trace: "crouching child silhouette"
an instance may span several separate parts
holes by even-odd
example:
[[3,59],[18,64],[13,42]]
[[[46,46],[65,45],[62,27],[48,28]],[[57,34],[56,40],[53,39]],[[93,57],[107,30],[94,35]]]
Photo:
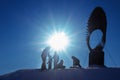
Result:
[[72,68],[81,68],[80,62],[79,59],[74,56],[71,57],[73,61],[73,66],[69,67]]
[[62,59],[59,64],[58,62],[57,66],[56,64],[56,69],[65,69],[65,66],[63,65],[64,61]]

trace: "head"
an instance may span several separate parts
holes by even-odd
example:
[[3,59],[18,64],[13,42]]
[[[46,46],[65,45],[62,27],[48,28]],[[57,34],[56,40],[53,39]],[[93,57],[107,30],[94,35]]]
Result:
[[74,59],[76,57],[73,56],[70,58]]
[[54,54],[57,55],[57,54],[56,50]]
[[63,64],[64,62],[65,61],[61,60],[60,63]]
[[43,48],[43,51],[49,51],[50,49],[49,45],[48,48],[47,46],[44,50]]
[[50,46],[49,46],[44,49],[49,50],[50,50]]

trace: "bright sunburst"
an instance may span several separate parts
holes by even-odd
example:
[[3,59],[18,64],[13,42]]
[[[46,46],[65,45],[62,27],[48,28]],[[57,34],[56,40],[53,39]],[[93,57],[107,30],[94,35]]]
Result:
[[52,49],[56,51],[64,50],[68,45],[69,44],[69,40],[67,35],[63,32],[58,32],[60,33],[56,33],[50,36],[50,39],[48,41],[49,47],[50,45]]

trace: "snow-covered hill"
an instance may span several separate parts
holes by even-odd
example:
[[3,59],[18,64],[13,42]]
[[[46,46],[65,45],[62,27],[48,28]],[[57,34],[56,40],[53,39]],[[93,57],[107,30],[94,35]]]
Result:
[[82,68],[80,69],[71,69],[57,70],[41,71],[39,69],[23,70],[18,70],[18,71],[3,75],[4,76],[0,76],[0,80],[120,80],[120,68],[107,68],[89,69],[91,68],[87,69],[82,69]]

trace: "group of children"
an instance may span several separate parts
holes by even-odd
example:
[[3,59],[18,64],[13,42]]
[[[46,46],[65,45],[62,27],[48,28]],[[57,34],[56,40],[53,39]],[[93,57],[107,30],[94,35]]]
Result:
[[[41,55],[41,58],[42,58],[42,65],[41,65],[41,70],[49,70],[52,69],[52,62],[54,60],[54,69],[65,69],[65,66],[63,64],[65,62],[63,60],[60,60],[60,62],[59,62],[59,56],[58,55],[57,52],[55,52],[53,57],[50,55],[50,47],[47,47],[43,51]],[[80,65],[80,61],[79,61],[80,60],[75,57],[75,56],[70,57],[72,58],[73,61],[73,66],[70,68],[81,67],[81,65]],[[46,68],[46,63],[48,64],[48,69]],[[48,62],[46,62],[46,60],[48,56]],[[59,63],[58,62],[59,62]]]

